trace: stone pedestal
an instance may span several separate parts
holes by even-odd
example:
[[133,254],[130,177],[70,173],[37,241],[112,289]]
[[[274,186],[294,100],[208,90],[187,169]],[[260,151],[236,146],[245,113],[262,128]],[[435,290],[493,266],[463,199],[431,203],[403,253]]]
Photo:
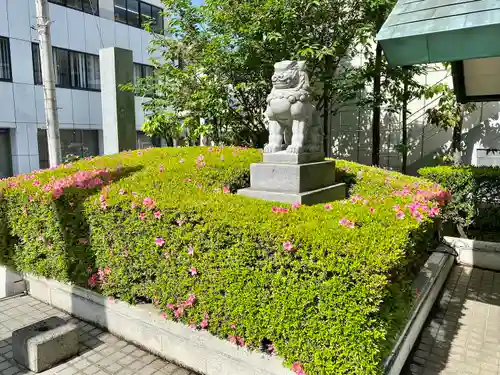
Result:
[[78,326],[62,319],[54,316],[26,327],[14,331],[12,335],[12,345],[13,357],[15,361],[33,372],[38,373],[44,371],[77,354],[79,349],[79,345]]
[[342,199],[346,198],[346,184],[335,184],[335,161],[324,161],[323,155],[309,154],[296,155],[283,152],[268,154],[264,154],[264,163],[251,164],[251,188],[239,190],[237,194],[273,201],[292,204],[297,203],[310,205]]

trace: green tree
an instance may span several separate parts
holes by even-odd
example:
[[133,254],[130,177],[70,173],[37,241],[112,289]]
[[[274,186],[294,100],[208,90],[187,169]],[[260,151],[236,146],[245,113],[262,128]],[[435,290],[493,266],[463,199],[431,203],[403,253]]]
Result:
[[416,79],[419,75],[426,74],[426,69],[422,66],[400,67],[391,67],[386,60],[381,45],[375,41],[376,36],[395,5],[396,0],[364,0],[362,6],[364,26],[360,31],[363,35],[359,38],[363,46],[363,54],[366,61],[357,78],[365,84],[370,81],[373,89],[359,101],[359,105],[371,108],[372,116],[372,165],[380,165],[380,149],[381,115],[383,110],[395,113],[402,113],[403,117],[402,128],[402,142],[397,148],[402,155],[402,171],[406,172],[408,148],[407,127],[408,103],[414,99],[422,96],[426,87]]
[[[438,105],[426,111],[427,123],[445,131],[452,129],[452,139],[449,158],[451,156],[455,165],[461,164],[462,160],[461,154],[462,150],[462,141],[461,137],[463,128],[464,121],[468,115],[477,109],[477,105],[473,103],[459,103],[456,99],[454,91],[447,83],[440,83],[427,90],[426,95],[428,99],[439,96]],[[450,70],[449,64],[444,65]]]
[[244,1],[224,0],[207,0],[203,6],[193,6],[189,0],[163,0],[165,14],[169,15],[164,35],[156,35],[150,47],[151,54],[162,58],[152,59],[155,69],[154,76],[140,80],[135,86],[129,85],[123,87],[149,98],[144,104],[149,131],[158,130],[158,135],[170,134],[164,129],[176,126],[185,114],[197,119],[204,118],[210,125],[210,137],[217,141],[261,147],[267,140],[266,124],[263,114],[266,104],[266,98],[271,88],[270,80],[275,62],[286,59],[305,59],[308,64],[311,81],[318,109],[322,113],[325,129],[329,123],[329,117],[338,110],[340,104],[354,97],[359,89],[359,80],[348,79],[357,70],[346,63],[356,52],[353,47],[359,42],[364,19],[360,0],[263,0]]

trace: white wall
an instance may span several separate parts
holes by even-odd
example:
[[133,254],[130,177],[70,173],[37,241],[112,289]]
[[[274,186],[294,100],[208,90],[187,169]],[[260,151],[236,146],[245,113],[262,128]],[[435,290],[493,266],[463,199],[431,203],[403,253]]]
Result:
[[[371,121],[372,113],[370,109],[365,109],[352,106],[342,106],[337,115],[332,118],[330,128],[331,134],[331,148],[333,156],[371,165],[372,136]],[[445,132],[426,124],[425,111],[437,104],[438,98],[429,100],[422,98],[414,100],[409,104],[408,133],[410,149],[408,155],[408,173],[416,173],[417,169],[426,165],[432,165],[438,162],[437,155],[442,153],[451,142],[451,131]],[[463,157],[464,162],[474,164],[477,148],[500,148],[500,102],[492,102],[482,104],[478,102],[478,109],[466,119],[463,131],[463,139],[465,146]],[[401,141],[401,114],[391,114],[382,112],[380,161],[381,166],[400,170],[401,164],[401,157],[395,148]],[[452,86],[452,77],[447,71],[443,70],[441,65],[428,67],[428,73],[418,78],[422,84],[433,85],[442,82]],[[355,66],[363,64],[363,56],[358,56],[350,63]],[[368,85],[367,92],[372,89]]]
[[[14,173],[22,173],[38,168],[38,149],[36,141],[37,128],[45,128],[45,119],[42,87],[34,85],[31,43],[38,42],[38,33],[32,28],[36,23],[35,0],[0,0],[0,36],[9,38],[11,54],[12,72],[12,83],[0,81],[0,127],[13,129],[11,135]],[[151,37],[148,33],[140,29],[114,22],[113,0],[99,0],[99,17],[51,3],[49,7],[52,21],[52,42],[54,46],[98,55],[101,47],[118,46],[132,50],[134,63],[148,63],[147,47]],[[102,114],[100,92],[57,88],[58,112],[61,129],[85,129],[102,130]],[[136,128],[141,128],[144,118],[139,97],[136,101]],[[149,4],[161,6],[161,0],[147,0]]]

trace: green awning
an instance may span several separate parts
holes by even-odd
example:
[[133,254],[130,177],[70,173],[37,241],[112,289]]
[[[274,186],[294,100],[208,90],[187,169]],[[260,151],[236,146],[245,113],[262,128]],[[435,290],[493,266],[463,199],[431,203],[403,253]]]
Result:
[[377,39],[380,43],[390,65],[408,66],[414,64],[464,60],[478,58],[500,56],[500,0],[399,0],[378,34]]

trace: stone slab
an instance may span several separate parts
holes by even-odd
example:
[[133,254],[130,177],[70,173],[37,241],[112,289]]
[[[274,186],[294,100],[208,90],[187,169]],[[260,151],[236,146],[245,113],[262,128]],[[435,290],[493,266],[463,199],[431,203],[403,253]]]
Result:
[[324,153],[320,152],[312,153],[307,153],[295,154],[289,153],[285,151],[273,153],[263,153],[263,163],[286,164],[295,164],[293,165],[325,161],[324,160]]
[[271,201],[291,204],[298,203],[306,205],[311,205],[345,199],[347,191],[345,183],[338,183],[330,186],[315,190],[299,193],[258,190],[252,188],[242,189],[238,191],[238,194],[254,198],[257,198]]
[[295,165],[287,164],[255,163],[251,165],[251,189],[256,190],[271,191],[289,193],[302,193],[327,187],[335,184],[335,161],[323,161],[321,162]]
[[28,369],[36,373],[44,371],[77,354],[79,349],[79,344],[78,325],[67,322],[63,319],[54,316],[17,330],[12,333],[12,347],[14,360]]
[[0,298],[5,298],[24,293],[26,289],[25,281],[23,275],[7,267],[0,267]]
[[474,240],[462,238],[445,236],[443,239],[444,243],[453,248],[457,254],[457,262],[462,265],[476,267],[496,271],[500,271],[500,243]]

